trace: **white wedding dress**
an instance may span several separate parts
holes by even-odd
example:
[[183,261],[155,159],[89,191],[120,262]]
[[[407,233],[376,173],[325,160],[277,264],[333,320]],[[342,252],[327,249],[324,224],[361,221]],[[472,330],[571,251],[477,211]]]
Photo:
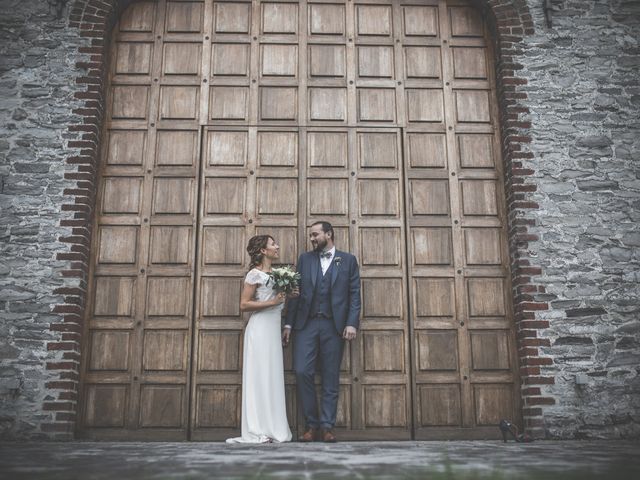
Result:
[[[242,412],[241,437],[227,439],[226,443],[248,443],[285,442],[290,441],[292,436],[287,420],[285,399],[283,354],[281,339],[281,313],[284,303],[252,313],[245,330],[244,340],[242,390]],[[269,277],[266,273],[256,269],[251,269],[246,276],[245,282],[252,285],[259,284],[256,290],[255,301],[265,301],[271,299],[276,295],[274,288],[266,285]]]

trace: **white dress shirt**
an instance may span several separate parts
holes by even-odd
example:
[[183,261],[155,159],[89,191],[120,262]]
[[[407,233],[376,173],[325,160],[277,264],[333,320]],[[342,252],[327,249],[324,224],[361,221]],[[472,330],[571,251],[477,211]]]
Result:
[[[323,276],[325,275],[335,255],[335,251],[336,249],[334,245],[328,252],[329,254],[330,252],[330,257],[326,258],[324,257],[320,257],[320,262]],[[321,253],[325,253],[327,252],[323,252]]]

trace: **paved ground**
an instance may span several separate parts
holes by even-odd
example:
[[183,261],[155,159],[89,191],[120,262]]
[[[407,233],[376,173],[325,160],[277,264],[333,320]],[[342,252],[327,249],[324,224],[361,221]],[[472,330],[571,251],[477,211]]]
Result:
[[288,478],[321,479],[431,479],[435,480],[534,479],[555,479],[586,480],[604,478],[608,480],[640,479],[640,442],[598,441],[540,441],[529,444],[504,443],[493,441],[412,442],[345,442],[331,445],[319,443],[309,445],[297,443],[252,446],[217,443],[133,443],[117,442],[21,443],[0,443],[0,478],[13,480],[32,479],[55,480],[150,479],[154,480],[223,478],[228,479],[275,479]]

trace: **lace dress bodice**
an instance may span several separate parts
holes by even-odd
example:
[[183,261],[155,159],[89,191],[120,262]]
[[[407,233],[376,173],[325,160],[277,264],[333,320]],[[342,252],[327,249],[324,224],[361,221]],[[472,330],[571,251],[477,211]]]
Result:
[[[255,300],[260,301],[266,301],[275,297],[276,293],[268,274],[255,268],[248,272],[245,278],[245,282],[252,285],[258,285],[255,295]],[[284,303],[277,305],[264,310],[282,310],[284,307]]]

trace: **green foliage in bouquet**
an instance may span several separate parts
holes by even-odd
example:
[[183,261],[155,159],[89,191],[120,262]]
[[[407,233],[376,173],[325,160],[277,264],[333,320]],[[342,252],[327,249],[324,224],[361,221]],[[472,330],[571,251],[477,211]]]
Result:
[[293,290],[299,286],[300,275],[292,266],[282,266],[284,267],[273,268],[268,274],[270,278],[268,282],[274,282],[275,287],[274,287],[277,292],[284,292],[285,294],[289,294],[293,292]]

